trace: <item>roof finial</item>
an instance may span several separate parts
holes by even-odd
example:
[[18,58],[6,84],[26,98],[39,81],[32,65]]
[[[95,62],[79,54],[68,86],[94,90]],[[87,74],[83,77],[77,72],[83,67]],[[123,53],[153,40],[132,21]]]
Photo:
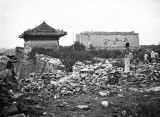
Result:
[[46,21],[42,22],[45,23],[45,22]]

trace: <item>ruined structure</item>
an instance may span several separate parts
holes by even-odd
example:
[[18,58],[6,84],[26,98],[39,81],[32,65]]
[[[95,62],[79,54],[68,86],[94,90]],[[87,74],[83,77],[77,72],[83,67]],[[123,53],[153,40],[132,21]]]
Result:
[[81,32],[81,33],[76,35],[76,41],[78,41],[83,44],[88,48],[89,48],[91,44],[92,45],[97,48],[100,49],[122,49],[127,41],[128,42],[130,43],[130,47],[133,49],[135,49],[139,47],[139,34],[134,32],[135,31],[130,31],[132,32]]
[[63,36],[67,35],[67,32],[66,32],[62,30],[57,29],[59,30],[57,30],[48,25],[48,24],[44,22],[38,26],[34,27],[36,28],[30,29],[29,29],[23,32],[19,37],[19,38],[23,38],[25,42],[24,43],[24,53],[28,53],[33,47],[37,47],[52,48],[55,50],[59,50],[59,38]]

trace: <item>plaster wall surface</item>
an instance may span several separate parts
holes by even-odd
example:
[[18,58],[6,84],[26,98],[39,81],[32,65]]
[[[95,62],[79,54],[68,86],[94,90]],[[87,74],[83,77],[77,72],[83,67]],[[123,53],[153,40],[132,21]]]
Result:
[[[95,35],[93,34],[89,35],[77,34],[76,37],[76,41],[78,41],[83,44],[87,47],[89,47],[90,43],[91,44],[95,47],[99,47],[103,48],[112,47],[114,48],[119,47],[124,47],[126,42],[129,42],[131,47],[138,47],[139,45],[139,35]],[[127,41],[124,40],[127,39]]]
[[56,50],[60,49],[59,48],[59,41],[57,40],[40,40],[34,41],[36,40],[32,41],[28,41],[24,43],[24,53],[26,53],[30,52],[33,47],[41,47],[48,48],[52,48]]

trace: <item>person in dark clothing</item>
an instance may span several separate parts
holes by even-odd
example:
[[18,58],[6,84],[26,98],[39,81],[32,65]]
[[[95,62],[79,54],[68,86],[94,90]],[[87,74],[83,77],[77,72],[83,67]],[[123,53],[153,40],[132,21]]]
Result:
[[9,58],[6,63],[6,69],[10,70],[12,75],[13,82],[17,84],[17,77],[16,79],[17,76],[14,70],[14,64],[12,64],[17,62],[17,58],[16,57],[12,55],[12,56],[7,55],[8,59]]
[[6,64],[6,69],[11,69],[13,66],[12,62],[8,60]]

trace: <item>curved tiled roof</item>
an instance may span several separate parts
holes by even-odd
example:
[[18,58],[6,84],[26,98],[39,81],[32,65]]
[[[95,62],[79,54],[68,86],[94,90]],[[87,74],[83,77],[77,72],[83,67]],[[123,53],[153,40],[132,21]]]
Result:
[[25,31],[20,35],[18,36],[21,38],[25,38],[27,36],[58,36],[59,37],[64,36],[68,33],[62,30],[57,29],[59,30],[57,30],[53,28],[46,23],[45,24],[45,20],[43,23],[38,26],[34,27],[36,28],[30,29],[29,29]]

